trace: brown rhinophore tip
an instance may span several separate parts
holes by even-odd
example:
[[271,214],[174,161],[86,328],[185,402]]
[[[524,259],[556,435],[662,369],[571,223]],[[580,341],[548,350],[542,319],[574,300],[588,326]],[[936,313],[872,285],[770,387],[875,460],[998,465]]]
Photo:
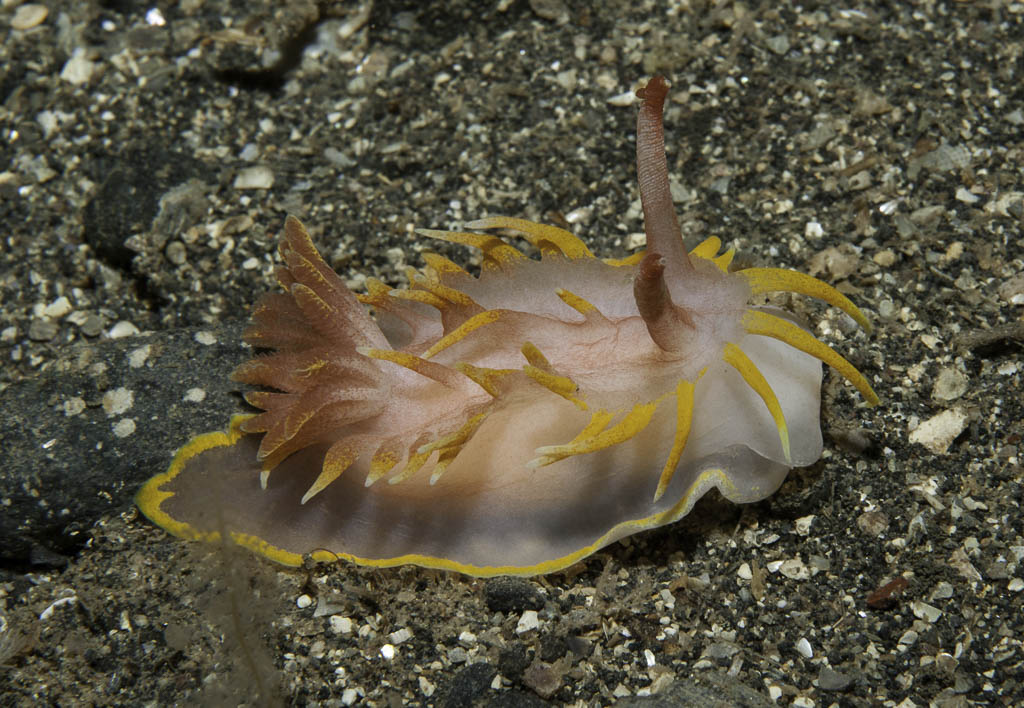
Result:
[[643,100],[637,118],[637,174],[643,209],[648,251],[662,254],[670,277],[676,277],[692,270],[692,265],[686,252],[671,197],[666,160],[662,116],[664,101],[668,91],[668,87],[662,76],[656,76],[651,78],[646,86],[637,91],[637,96]]

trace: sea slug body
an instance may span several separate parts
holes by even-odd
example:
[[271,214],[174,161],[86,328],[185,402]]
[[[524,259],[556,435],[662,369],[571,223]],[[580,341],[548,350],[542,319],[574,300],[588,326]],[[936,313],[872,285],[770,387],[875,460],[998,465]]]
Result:
[[[714,237],[686,252],[670,199],[662,126],[666,82],[655,76],[638,94],[637,167],[647,235],[647,251],[622,259],[600,259],[567,230],[512,218],[492,217],[469,223],[465,232],[420,231],[424,235],[482,250],[482,272],[476,278],[448,259],[427,253],[423,272],[410,272],[410,288],[397,291],[368,278],[366,294],[355,296],[323,261],[302,225],[290,216],[285,223],[277,279],[284,292],[264,295],[254,309],[246,341],[266,351],[235,370],[234,379],[259,388],[245,397],[261,414],[234,418],[228,431],[200,435],[179,450],[168,470],[147,482],[136,499],[143,512],[163,528],[186,539],[216,540],[222,534],[283,564],[298,565],[306,554],[381,567],[409,563],[479,575],[546,573],[564,568],[621,537],[681,519],[711,487],[737,503],[760,501],[778,488],[790,468],[817,461],[823,448],[818,418],[823,361],[847,379],[871,406],[879,402],[868,382],[850,363],[777,309],[749,304],[754,295],[783,290],[815,297],[841,309],[867,330],[867,319],[843,294],[808,275],[769,267],[729,271],[732,254]],[[532,260],[490,231],[517,232],[542,253]]]

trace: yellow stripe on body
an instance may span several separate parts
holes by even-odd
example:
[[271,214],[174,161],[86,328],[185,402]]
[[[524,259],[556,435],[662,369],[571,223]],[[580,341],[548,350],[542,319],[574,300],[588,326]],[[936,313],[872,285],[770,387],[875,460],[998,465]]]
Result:
[[[538,447],[535,452],[539,455],[525,464],[530,468],[537,468],[548,465],[571,456],[595,452],[629,440],[643,430],[649,423],[658,405],[665,396],[654,401],[636,405],[616,424],[584,439],[579,436],[568,444]],[[588,427],[594,423],[594,417]]]
[[455,329],[445,335],[422,354],[422,359],[429,359],[459,341],[478,328],[497,321],[501,312],[497,310],[484,310],[469,318]]
[[654,502],[658,501],[664,494],[674,475],[675,471],[686,445],[692,423],[695,383],[680,379],[676,387],[677,409],[676,431],[674,435],[673,444],[659,479],[654,498]]
[[749,386],[761,397],[773,419],[777,428],[786,462],[791,463],[790,443],[787,423],[776,394],[755,364],[739,347],[730,342],[726,344],[723,350],[723,359],[739,372]]
[[393,363],[452,388],[459,389],[463,382],[461,377],[452,369],[406,352],[395,350],[376,349],[367,347],[356,347],[356,352],[369,358]]
[[520,370],[512,369],[494,369],[482,367],[476,367],[464,362],[458,362],[453,365],[453,368],[477,384],[489,394],[496,398],[500,392],[499,386],[501,379],[511,374],[516,373]]
[[604,315],[599,311],[597,307],[585,299],[563,288],[557,288],[555,291],[556,295],[572,308],[581,314],[588,318],[598,316],[604,319]]
[[534,381],[547,389],[571,402],[581,410],[587,410],[588,406],[583,400],[575,395],[578,391],[578,386],[571,378],[559,375],[530,364],[523,366],[523,372]]

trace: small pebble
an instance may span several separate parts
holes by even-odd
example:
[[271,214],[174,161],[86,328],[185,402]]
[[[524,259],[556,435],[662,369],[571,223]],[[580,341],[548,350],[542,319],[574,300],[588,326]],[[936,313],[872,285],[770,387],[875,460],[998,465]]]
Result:
[[827,666],[823,666],[818,677],[818,685],[821,690],[826,691],[841,692],[846,690],[853,684],[853,678],[845,674],[838,672]]
[[1007,280],[999,287],[997,291],[1000,297],[1008,303],[1012,305],[1024,305],[1024,275],[1017,275]]
[[103,317],[95,313],[88,313],[80,325],[80,329],[83,335],[87,337],[96,337],[102,334],[105,321]]
[[43,5],[31,3],[20,6],[15,12],[10,22],[11,27],[16,30],[27,30],[39,25],[48,17],[48,8]]
[[607,99],[607,101],[610,105],[624,107],[633,105],[635,98],[635,93],[631,91],[627,91],[613,96]]
[[809,641],[805,638],[800,638],[795,644],[796,651],[802,656],[807,659],[811,659],[813,656],[813,650]]
[[904,647],[902,648],[908,648],[917,642],[919,637],[919,633],[913,630],[907,630],[900,638],[898,643]]
[[935,400],[946,402],[954,400],[962,396],[967,392],[969,383],[968,378],[965,374],[953,368],[946,367],[939,372],[932,390],[932,396]]
[[170,263],[177,265],[182,265],[186,263],[187,259],[187,251],[185,245],[179,241],[172,241],[165,247],[165,255]]
[[133,323],[126,321],[120,321],[113,326],[108,332],[108,336],[112,339],[117,339],[132,336],[139,334],[139,330]]
[[967,413],[957,407],[942,412],[923,422],[908,436],[911,443],[919,443],[935,454],[945,454],[952,443],[965,429],[968,419]]
[[97,65],[88,59],[84,48],[79,47],[75,49],[71,57],[65,64],[59,77],[63,80],[74,85],[82,85],[88,83],[92,78],[95,72]]
[[65,417],[72,417],[79,414],[85,410],[86,404],[84,400],[80,397],[74,397],[65,401],[63,405],[63,409]]
[[119,388],[107,391],[102,398],[102,406],[107,416],[112,417],[121,415],[131,409],[134,404],[134,395],[132,391],[124,387]]
[[397,645],[402,643],[412,638],[414,634],[407,628],[403,628],[389,634],[388,637],[391,643]]
[[274,184],[274,175],[270,168],[263,166],[254,166],[240,170],[234,181],[233,188],[240,189],[268,189]]
[[539,619],[537,611],[533,610],[525,610],[521,616],[517,624],[516,631],[517,634],[523,634],[539,627]]
[[807,580],[810,576],[810,571],[800,558],[786,560],[779,565],[778,570],[785,577],[795,580]]
[[877,265],[887,268],[893,266],[897,260],[896,254],[890,249],[885,249],[873,255],[872,259]]
[[59,330],[58,324],[48,319],[33,319],[30,324],[28,333],[31,340],[43,342],[52,340],[57,334]]
[[915,616],[930,623],[935,623],[942,615],[942,611],[933,606],[921,601],[916,601],[912,603],[911,608]]
[[72,311],[72,305],[66,296],[61,296],[44,308],[43,313],[46,317],[57,319],[63,317]]
[[329,620],[332,631],[336,634],[351,634],[353,630],[353,623],[351,618],[345,617],[338,615],[332,615]]
[[562,23],[568,21],[569,17],[569,12],[568,7],[563,0],[530,0],[529,5],[536,15],[544,19]]
[[136,429],[136,424],[134,420],[130,418],[124,418],[113,425],[112,428],[114,435],[119,438],[124,438],[133,434]]
[[780,56],[784,55],[790,50],[790,41],[786,35],[778,35],[768,39],[767,42],[768,47],[771,51]]
[[148,344],[130,351],[128,357],[128,361],[130,368],[141,368],[147,360],[152,350],[152,346]]
[[857,525],[865,534],[875,537],[879,536],[885,532],[889,524],[889,518],[885,513],[877,511],[870,511],[862,514],[857,518]]
[[205,400],[206,396],[206,390],[196,387],[188,389],[183,397],[183,401],[193,403],[199,403]]
[[957,190],[955,195],[957,200],[967,204],[973,204],[979,201],[980,197],[974,194],[965,188],[960,186]]

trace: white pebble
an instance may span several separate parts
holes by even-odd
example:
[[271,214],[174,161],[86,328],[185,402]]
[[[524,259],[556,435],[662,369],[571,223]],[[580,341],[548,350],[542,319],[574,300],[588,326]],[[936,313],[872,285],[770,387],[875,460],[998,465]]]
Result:
[[270,168],[263,166],[254,166],[240,170],[234,181],[234,188],[239,189],[268,189],[274,184],[274,175]]
[[43,314],[48,317],[55,319],[61,318],[71,312],[73,308],[70,302],[66,296],[61,296],[47,306],[43,309]]
[[785,560],[779,567],[779,572],[786,577],[795,580],[804,580],[809,578],[810,574],[808,569],[800,558]]
[[301,609],[305,609],[311,606],[313,601],[311,597],[307,594],[303,594],[297,598],[296,602],[297,606]]
[[150,344],[146,344],[131,351],[128,356],[128,361],[130,368],[139,368],[143,366],[151,353],[152,347]]
[[957,190],[955,195],[956,199],[966,204],[973,204],[979,201],[980,197],[974,194],[967,189],[961,186]]
[[967,413],[957,407],[942,412],[923,422],[908,436],[911,443],[919,443],[935,454],[944,454],[954,440],[965,429],[968,418]]
[[967,375],[952,367],[945,367],[939,371],[933,386],[932,396],[936,401],[947,402],[954,400],[964,395],[969,390],[969,380]]
[[43,611],[39,616],[40,620],[44,621],[48,619],[53,615],[55,608],[65,605],[75,603],[78,598],[74,595],[63,597],[56,600],[47,607]]
[[517,634],[522,634],[537,629],[539,626],[539,621],[538,612],[535,610],[526,610],[523,613],[517,624],[516,631]]
[[102,406],[108,417],[112,417],[121,415],[131,409],[134,403],[134,395],[132,391],[124,387],[120,387],[106,392],[102,398]]
[[353,630],[353,622],[351,618],[338,615],[332,615],[329,620],[332,631],[336,634],[351,634]]
[[796,651],[802,656],[807,659],[811,659],[813,656],[813,650],[810,643],[807,639],[802,637],[795,644]]
[[136,424],[134,420],[130,418],[125,418],[120,420],[111,427],[115,436],[119,438],[125,438],[133,434],[136,429]]
[[85,410],[86,404],[84,400],[80,397],[74,397],[65,401],[63,405],[63,409],[65,417],[72,417],[79,414]]
[[197,343],[208,346],[217,343],[217,339],[215,335],[208,331],[199,331],[194,335],[194,339]]
[[613,96],[607,99],[607,101],[610,105],[623,107],[626,106],[630,106],[634,103],[635,97],[635,92],[628,91]]
[[638,232],[627,234],[625,245],[627,250],[634,251],[647,245],[646,233]]
[[187,390],[183,398],[183,401],[193,403],[199,403],[205,400],[206,396],[206,392],[203,388],[194,387]]
[[927,603],[920,601],[914,601],[912,604],[912,610],[915,616],[930,623],[935,623],[942,615],[942,611],[935,607]]
[[48,15],[48,8],[42,5],[32,3],[20,6],[15,12],[10,22],[12,28],[16,30],[26,30],[37,26],[43,22]]
[[118,339],[139,334],[139,330],[133,323],[126,321],[120,321],[113,326],[107,333],[108,337],[112,339]]
[[80,47],[75,49],[71,57],[65,64],[60,75],[61,79],[75,85],[80,85],[88,83],[91,79],[96,69],[96,64],[88,59],[84,48]]
[[388,635],[388,637],[391,643],[397,645],[402,643],[412,638],[413,634],[408,628],[403,628]]

